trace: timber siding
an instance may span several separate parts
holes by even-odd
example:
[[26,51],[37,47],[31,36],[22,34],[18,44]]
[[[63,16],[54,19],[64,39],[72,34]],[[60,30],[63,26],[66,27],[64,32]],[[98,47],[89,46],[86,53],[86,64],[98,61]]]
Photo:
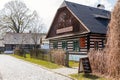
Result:
[[95,42],[97,42],[98,46],[99,49],[103,49],[105,45],[105,39],[106,41],[105,36],[101,35],[103,36],[99,35],[91,35],[90,38],[90,50],[95,49]]
[[[60,40],[61,39],[57,40],[51,40],[50,43],[50,49],[63,49],[62,46],[62,42],[66,42],[67,43],[67,47],[66,50],[69,51],[70,54],[77,54],[75,53],[79,54],[78,53],[83,55],[88,53],[90,50],[97,49],[102,50],[103,49],[105,45],[105,41],[106,37],[105,35],[88,34],[89,35],[82,37],[84,36],[80,37],[80,35],[78,38],[78,36],[74,38],[74,37],[68,39],[64,38],[63,38]],[[79,50],[77,49],[78,50],[74,50],[75,45],[74,47],[74,41],[78,41],[78,46]],[[80,39],[83,38],[85,39],[85,41],[83,45],[86,45],[82,47],[80,44],[83,42],[80,42]],[[57,42],[57,48],[55,48],[53,47],[55,42],[56,44]],[[95,46],[96,41],[97,43]]]

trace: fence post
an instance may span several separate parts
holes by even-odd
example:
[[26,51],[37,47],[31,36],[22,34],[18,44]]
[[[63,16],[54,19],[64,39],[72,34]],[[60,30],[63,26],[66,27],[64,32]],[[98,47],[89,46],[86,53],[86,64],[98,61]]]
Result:
[[65,66],[69,67],[69,53],[70,52],[66,51],[66,55],[65,62]]
[[50,52],[49,57],[51,63],[52,61],[52,57]]
[[44,53],[42,53],[42,60],[44,60]]

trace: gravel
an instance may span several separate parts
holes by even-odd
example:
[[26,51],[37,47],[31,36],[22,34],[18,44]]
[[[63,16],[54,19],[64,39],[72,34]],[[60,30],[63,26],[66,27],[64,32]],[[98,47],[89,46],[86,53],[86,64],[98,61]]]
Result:
[[56,73],[47,69],[44,68],[37,65],[35,65],[31,63],[18,59],[15,58],[11,56],[7,55],[0,55],[0,71],[1,75],[0,76],[0,80],[74,80],[70,78]]

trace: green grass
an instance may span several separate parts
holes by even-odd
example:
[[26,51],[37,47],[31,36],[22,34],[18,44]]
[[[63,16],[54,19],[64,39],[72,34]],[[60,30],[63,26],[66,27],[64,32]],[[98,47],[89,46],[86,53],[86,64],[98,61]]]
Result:
[[33,63],[43,66],[47,68],[52,69],[61,68],[62,66],[56,64],[46,61],[38,59],[32,58],[31,59],[29,54],[26,54],[26,58],[16,55],[11,55],[13,56],[20,59]]
[[79,62],[75,61],[69,61],[69,66],[72,67],[78,67],[79,66]]
[[93,75],[89,74],[85,74],[81,73],[79,74],[71,74],[70,76],[78,80],[106,80],[108,79],[98,77],[98,76]]
[[[29,54],[26,54],[26,58],[16,55],[11,55],[13,56],[20,59],[34,63],[45,67],[47,68],[54,69],[63,67],[63,66],[55,64],[56,63],[53,63],[43,60],[32,58],[31,59]],[[75,67],[78,67],[79,63],[75,61],[69,61],[69,67],[73,67],[71,68]]]

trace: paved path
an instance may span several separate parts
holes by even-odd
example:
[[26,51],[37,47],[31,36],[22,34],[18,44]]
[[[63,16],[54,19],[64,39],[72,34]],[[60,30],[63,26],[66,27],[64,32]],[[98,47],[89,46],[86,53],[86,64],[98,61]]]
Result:
[[0,72],[0,80],[2,80],[2,76]]
[[0,73],[2,76],[2,77],[0,76],[0,80],[73,80],[69,78],[55,73],[55,72],[50,71],[41,67],[25,61],[20,60],[8,55],[0,55]]
[[64,75],[69,76],[71,74],[77,74],[78,72],[78,68],[77,67],[73,68],[68,68],[64,67],[66,68],[53,69],[53,71]]

